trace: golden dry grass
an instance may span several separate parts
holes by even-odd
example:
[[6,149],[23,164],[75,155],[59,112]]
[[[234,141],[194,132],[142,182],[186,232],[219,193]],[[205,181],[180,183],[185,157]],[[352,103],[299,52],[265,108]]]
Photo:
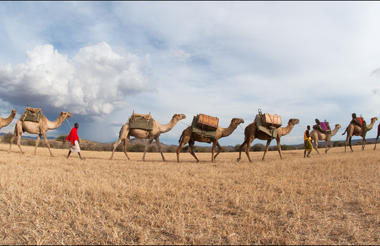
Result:
[[64,158],[68,150],[53,149],[56,157],[50,158],[46,148],[39,148],[37,156],[33,156],[33,147],[24,146],[25,155],[20,155],[15,145],[11,153],[7,153],[8,145],[0,144],[0,244],[380,244],[380,149],[374,152],[371,145],[362,153],[357,145],[354,153],[344,153],[342,148],[333,148],[328,155],[312,153],[312,158],[304,160],[302,151],[284,151],[284,160],[279,160],[278,152],[269,152],[265,162],[259,161],[262,153],[252,153],[254,163],[248,163],[245,155],[240,163],[236,163],[237,153],[221,153],[216,163],[210,163],[210,153],[197,153],[201,161],[198,165],[188,153],[181,153],[181,164],[175,163],[175,154],[166,153],[167,162],[163,163],[158,153],[147,153],[147,162],[141,162],[142,153],[129,153],[133,161],[127,161],[122,153],[115,153],[115,160],[109,161],[110,152],[82,151],[87,160],[81,162],[75,153],[69,161]]

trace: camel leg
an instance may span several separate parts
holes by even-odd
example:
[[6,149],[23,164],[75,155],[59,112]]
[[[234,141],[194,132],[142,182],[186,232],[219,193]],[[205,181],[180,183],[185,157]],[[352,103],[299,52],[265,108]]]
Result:
[[220,153],[222,149],[222,148],[218,141],[216,142],[218,149],[218,151],[214,157],[214,161],[216,158]]
[[128,160],[130,160],[130,159],[127,153],[127,144],[129,139],[127,138],[124,139],[123,147],[123,151]]
[[326,148],[325,152],[327,155],[327,153],[330,148],[331,141],[327,141],[326,139]]
[[182,148],[185,144],[189,142],[190,138],[189,136],[184,136],[181,140],[181,141],[176,151],[177,157],[177,162],[179,162],[179,155]]
[[117,147],[118,147],[122,140],[122,138],[120,138],[113,144],[113,148],[112,153],[110,159],[111,161],[113,159],[114,153]]
[[345,153],[347,150],[346,149],[349,142],[349,136],[347,136],[345,143]]
[[277,147],[280,157],[280,159],[282,159],[282,155],[281,150],[280,140],[278,138],[277,143]]
[[350,136],[349,141],[349,146],[351,150],[352,153],[353,151],[352,147],[352,143],[351,139],[352,141],[352,136]]
[[314,147],[317,153],[320,154],[318,150],[318,141],[314,140]]
[[362,151],[364,151],[366,143],[366,141],[365,137],[363,137],[362,146]]
[[50,150],[50,145],[47,139],[46,132],[45,132],[43,133],[42,134],[44,138],[45,143],[47,146],[50,153],[50,156],[53,157],[55,156],[52,154],[51,148]]
[[12,151],[11,150],[12,144],[16,136],[14,135],[13,135],[10,140],[10,144],[8,152]]
[[35,145],[35,148],[34,155],[36,155],[37,148],[39,144],[41,136],[41,134],[38,134],[37,137]]
[[249,162],[253,162],[252,161],[249,154],[250,145],[251,145],[254,139],[254,137],[251,137],[247,139],[246,143],[246,147],[245,152],[249,161]]
[[375,140],[375,143],[374,150],[376,150],[376,146],[378,138],[379,138],[379,134],[378,134]]
[[155,140],[159,151],[162,157],[162,160],[165,161],[166,161],[162,152],[159,138],[158,136]]
[[191,155],[195,158],[198,163],[199,161],[199,160],[195,154],[193,149],[194,143],[194,141],[189,141],[189,151]]
[[145,144],[144,152],[142,160],[145,161],[145,157],[148,146],[148,142],[150,145],[153,141],[153,139],[149,139],[149,141],[146,141]]
[[17,144],[19,148],[21,153],[24,154],[23,150],[22,152],[21,143],[21,135],[18,135],[17,138]]
[[218,141],[215,140],[212,145],[211,155],[212,153],[211,158],[211,162],[214,162],[214,152],[215,154],[216,142]]
[[248,138],[247,137],[241,145],[240,144],[239,151],[239,158],[238,156],[237,161],[238,163],[241,159],[241,153],[243,149],[247,144],[247,142]]
[[269,148],[269,147],[271,140],[270,138],[268,141],[267,139],[266,147],[263,155],[262,160],[264,160],[266,154]]

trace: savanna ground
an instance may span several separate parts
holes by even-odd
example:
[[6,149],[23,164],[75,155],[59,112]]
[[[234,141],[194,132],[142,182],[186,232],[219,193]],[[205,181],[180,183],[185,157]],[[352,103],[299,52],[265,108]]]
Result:
[[216,163],[210,163],[210,153],[198,153],[201,163],[195,163],[190,153],[180,153],[182,162],[178,164],[174,153],[164,153],[168,161],[164,163],[158,153],[147,153],[147,161],[141,162],[142,153],[130,153],[131,161],[127,161],[123,153],[117,152],[113,161],[108,160],[111,152],[81,151],[87,159],[81,162],[76,153],[68,160],[64,158],[68,150],[53,149],[54,157],[50,157],[46,148],[39,148],[37,156],[33,156],[33,147],[25,146],[26,155],[20,155],[16,145],[9,154],[7,144],[0,144],[0,244],[380,244],[380,149],[373,151],[373,145],[368,145],[365,151],[360,151],[360,146],[355,146],[354,153],[344,153],[344,148],[332,148],[327,156],[322,149],[320,157],[314,151],[311,158],[303,159],[303,151],[283,151],[284,160],[280,160],[277,152],[269,152],[266,161],[260,161],[263,152],[251,152],[254,162],[249,164],[245,155],[240,163],[236,163],[237,153],[221,153]]

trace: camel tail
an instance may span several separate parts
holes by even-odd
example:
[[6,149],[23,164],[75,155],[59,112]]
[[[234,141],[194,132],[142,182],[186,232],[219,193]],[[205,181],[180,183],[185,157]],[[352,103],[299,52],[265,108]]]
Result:
[[343,131],[342,135],[346,135],[345,134],[347,131],[347,127],[344,132]]

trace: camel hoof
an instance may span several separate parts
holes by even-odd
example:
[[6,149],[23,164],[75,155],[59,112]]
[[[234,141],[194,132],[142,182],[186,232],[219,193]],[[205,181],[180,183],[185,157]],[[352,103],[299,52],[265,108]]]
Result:
[[237,162],[241,161],[240,160],[240,158],[237,158]]

